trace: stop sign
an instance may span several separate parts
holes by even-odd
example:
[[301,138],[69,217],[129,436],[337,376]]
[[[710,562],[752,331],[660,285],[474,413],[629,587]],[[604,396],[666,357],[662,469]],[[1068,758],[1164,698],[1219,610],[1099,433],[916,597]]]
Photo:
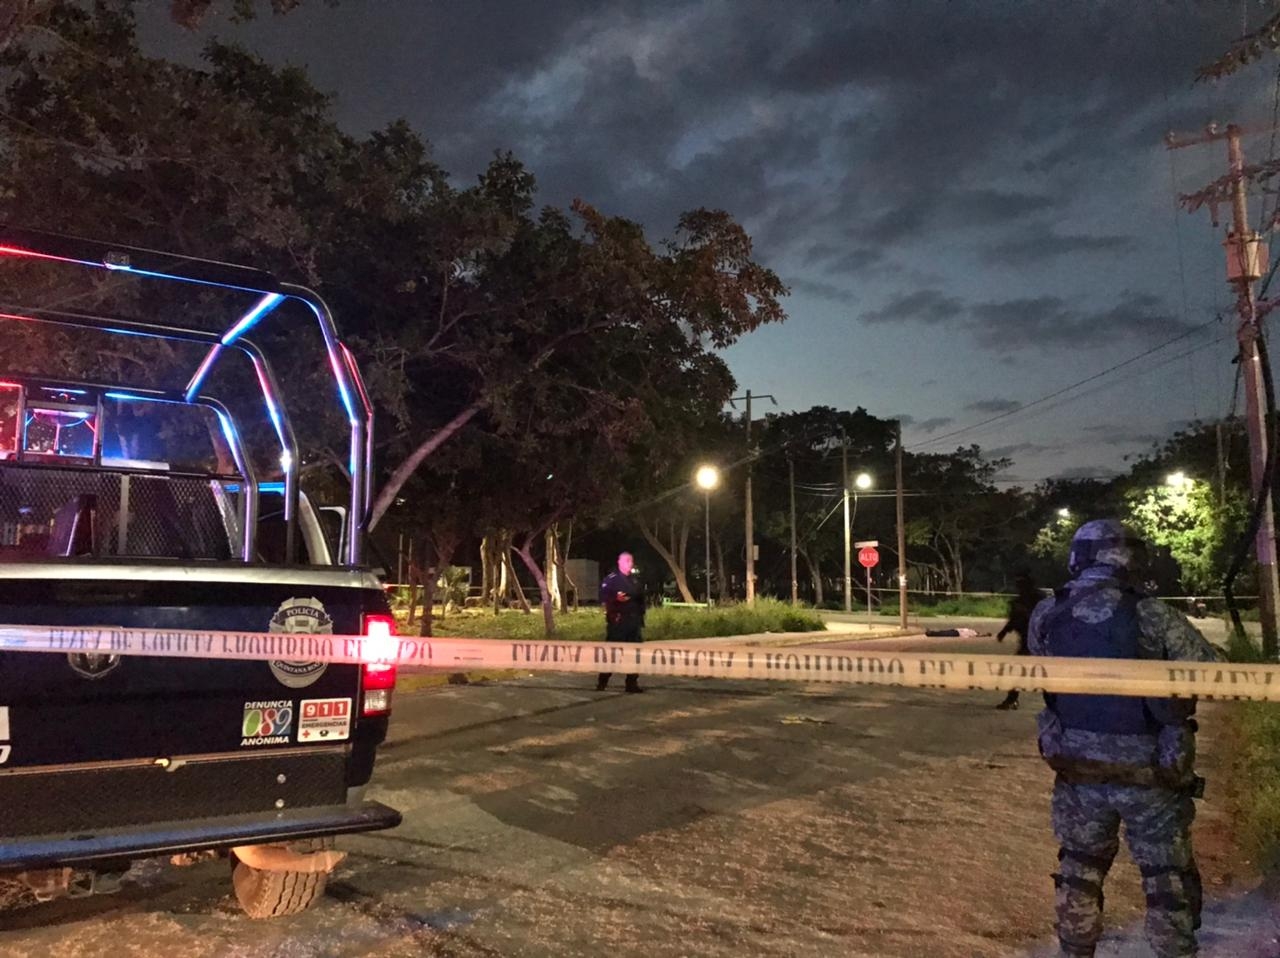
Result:
[[877,550],[872,547],[861,548],[858,554],[858,561],[865,568],[870,569],[877,565],[879,561],[879,555]]

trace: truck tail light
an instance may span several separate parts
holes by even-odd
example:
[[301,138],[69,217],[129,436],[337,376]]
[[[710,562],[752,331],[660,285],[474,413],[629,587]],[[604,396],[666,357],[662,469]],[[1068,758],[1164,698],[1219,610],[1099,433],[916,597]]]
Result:
[[[396,682],[396,665],[390,662],[366,662],[362,668],[362,717],[386,715],[390,713],[392,696]],[[363,615],[363,634],[369,640],[368,645],[375,654],[381,654],[381,647],[385,647],[386,657],[393,660],[396,650],[394,617],[389,614],[374,613]]]

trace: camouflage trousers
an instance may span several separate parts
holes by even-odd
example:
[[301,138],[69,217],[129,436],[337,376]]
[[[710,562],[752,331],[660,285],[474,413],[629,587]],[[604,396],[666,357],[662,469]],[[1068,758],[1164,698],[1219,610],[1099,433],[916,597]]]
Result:
[[1124,824],[1126,843],[1141,872],[1147,907],[1145,933],[1157,958],[1179,958],[1198,954],[1195,931],[1199,927],[1202,898],[1200,878],[1191,846],[1190,828],[1195,812],[1190,795],[1148,785],[1072,784],[1058,777],[1052,799],[1052,822],[1059,845],[1059,872],[1054,875],[1057,929],[1063,956],[1092,956],[1102,932],[1103,882],[1118,850],[1119,825]]

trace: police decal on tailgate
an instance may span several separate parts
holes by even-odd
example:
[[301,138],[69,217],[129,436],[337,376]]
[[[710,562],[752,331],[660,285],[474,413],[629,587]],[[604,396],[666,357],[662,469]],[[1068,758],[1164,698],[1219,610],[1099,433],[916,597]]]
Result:
[[243,707],[241,747],[283,744],[289,744],[293,718],[293,703],[289,700],[247,701]]
[[346,741],[350,738],[350,730],[352,698],[332,698],[330,699],[305,699],[301,701],[298,730],[298,740],[300,744],[319,742]]
[[[327,613],[322,602],[314,597],[304,598],[291,598],[284,601],[269,621],[268,631],[275,633],[319,634],[333,634],[333,620]],[[327,663],[310,661],[273,660],[268,663],[272,673],[279,682],[289,688],[304,688],[316,682],[327,668]]]

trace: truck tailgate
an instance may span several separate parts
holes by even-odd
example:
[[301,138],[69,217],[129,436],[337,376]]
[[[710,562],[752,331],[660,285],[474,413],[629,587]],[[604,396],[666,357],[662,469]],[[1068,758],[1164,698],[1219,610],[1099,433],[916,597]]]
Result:
[[[0,835],[59,833],[85,825],[128,826],[195,816],[244,814],[284,808],[343,804],[350,786],[367,781],[367,769],[352,771],[351,749],[362,733],[359,666],[279,661],[234,661],[131,656],[0,652]],[[382,592],[357,578],[356,588],[340,584],[351,573],[298,569],[293,582],[279,569],[263,570],[260,580],[245,566],[223,578],[125,576],[70,578],[81,570],[67,567],[67,578],[0,579],[0,620],[7,623],[224,630],[359,633],[364,611],[378,611]]]

